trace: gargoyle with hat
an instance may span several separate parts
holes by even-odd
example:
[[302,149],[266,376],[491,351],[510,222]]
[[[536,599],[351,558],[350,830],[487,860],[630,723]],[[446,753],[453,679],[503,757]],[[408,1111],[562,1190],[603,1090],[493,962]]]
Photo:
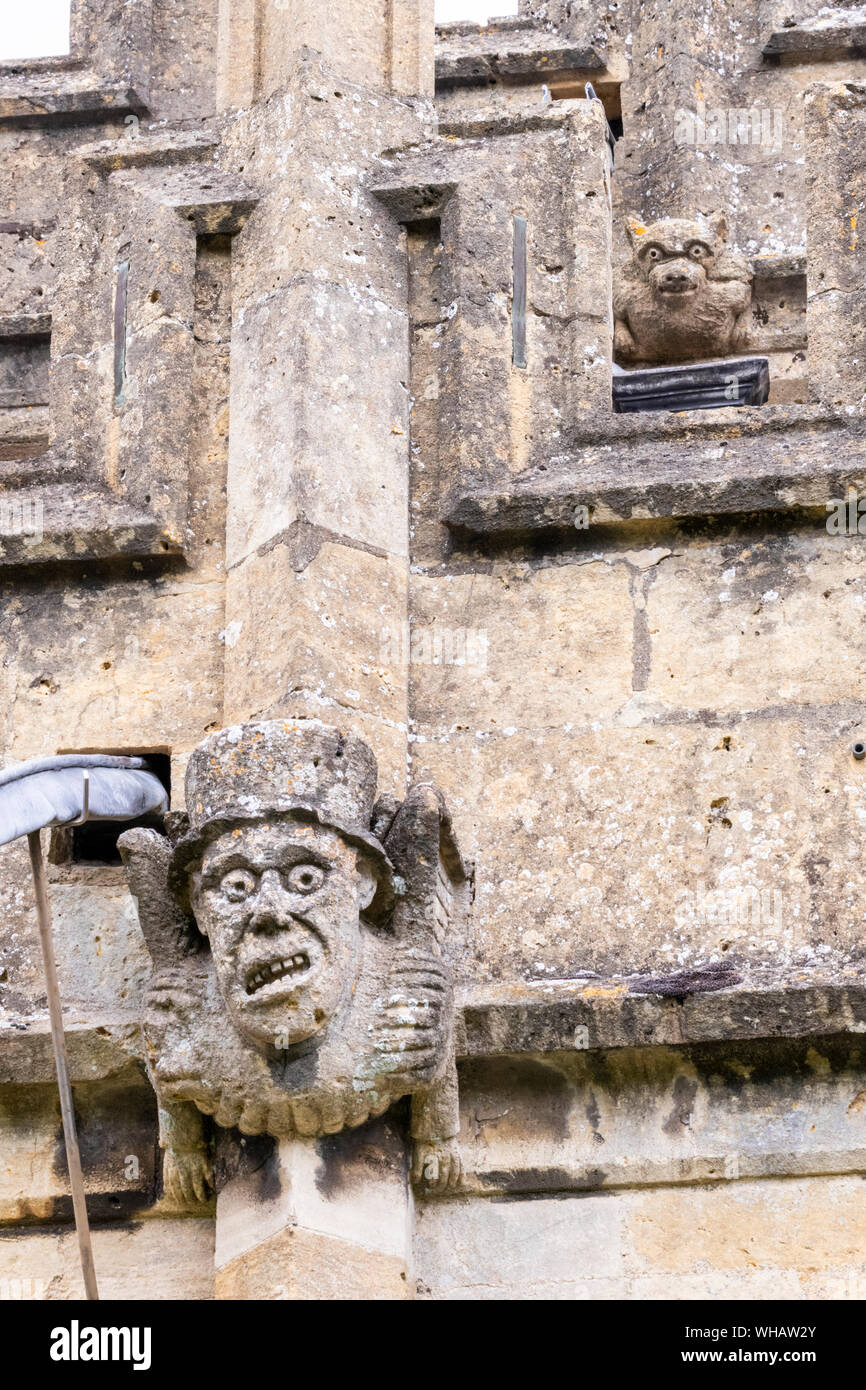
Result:
[[118,841],[153,964],[142,1017],[148,1063],[159,1101],[166,1192],[177,1202],[204,1201],[212,1181],[205,1117],[249,1135],[320,1136],[363,1124],[404,1096],[412,1096],[413,1177],[438,1190],[457,1186],[460,1178],[450,947],[455,939],[469,886],[441,793],[431,783],[414,784],[403,802],[375,798],[378,770],[373,753],[359,737],[313,720],[276,720],[228,727],[204,741],[190,757],[186,778],[186,816],[167,816],[167,835],[141,828],[127,831]]

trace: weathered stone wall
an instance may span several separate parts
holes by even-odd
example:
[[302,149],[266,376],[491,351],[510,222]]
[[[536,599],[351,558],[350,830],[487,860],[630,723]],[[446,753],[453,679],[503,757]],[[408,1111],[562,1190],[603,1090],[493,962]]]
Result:
[[[48,870],[98,1273],[106,1297],[862,1298],[866,1269],[857,1191],[866,1164],[862,835],[866,766],[850,750],[862,736],[862,534],[829,528],[826,503],[863,490],[863,60],[856,13],[814,25],[810,6],[526,3],[514,22],[434,29],[431,0],[152,0],[129,29],[106,30],[107,5],[79,0],[73,35],[87,61],[0,64],[0,629],[3,760],[88,750],[162,755],[179,811],[188,756],[209,732],[245,719],[316,718],[358,732],[376,752],[381,794],[431,779],[444,791],[464,857],[474,863],[472,912],[457,954],[463,1192],[412,1198],[404,1105],[354,1133],[247,1146],[233,1130],[217,1135],[217,1200],[187,1209],[164,1196],[156,1112],[137,1021],[150,960],[120,864],[54,834]],[[625,417],[612,413],[613,284],[628,254],[622,221],[719,214],[754,280],[747,350],[771,359],[767,406]],[[80,1287],[26,854],[19,843],[0,852],[0,1277],[58,1299]],[[620,134],[610,170],[604,113]],[[525,268],[525,322],[514,301]]]

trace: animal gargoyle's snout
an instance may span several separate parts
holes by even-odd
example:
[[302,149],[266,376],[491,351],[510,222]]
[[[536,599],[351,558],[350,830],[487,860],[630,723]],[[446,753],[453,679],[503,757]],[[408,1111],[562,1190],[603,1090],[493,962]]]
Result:
[[657,293],[683,293],[697,289],[703,276],[700,269],[683,260],[679,259],[655,268],[650,278]]

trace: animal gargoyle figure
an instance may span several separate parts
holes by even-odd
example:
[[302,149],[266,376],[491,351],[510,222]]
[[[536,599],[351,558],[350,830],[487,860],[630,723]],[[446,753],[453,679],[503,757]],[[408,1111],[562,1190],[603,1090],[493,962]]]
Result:
[[747,332],[752,280],[745,258],[728,248],[726,217],[721,214],[707,222],[701,220],[665,219],[645,226],[632,216],[625,220],[633,252],[632,261],[620,271],[614,285],[614,355],[617,362],[630,365],[676,363],[729,356],[741,349]]
[[412,1096],[413,1178],[435,1189],[454,1188],[461,1181],[450,953],[468,885],[442,795],[432,784],[413,785],[402,805],[389,797],[373,803],[377,779],[376,759],[361,739],[313,720],[266,722],[230,727],[204,741],[189,760],[186,782],[187,813],[171,837],[143,828],[127,831],[118,841],[153,964],[142,1015],[148,1065],[158,1097],[165,1191],[178,1203],[204,1201],[213,1182],[204,1116],[249,1135],[319,1136],[362,1124],[404,1096]]

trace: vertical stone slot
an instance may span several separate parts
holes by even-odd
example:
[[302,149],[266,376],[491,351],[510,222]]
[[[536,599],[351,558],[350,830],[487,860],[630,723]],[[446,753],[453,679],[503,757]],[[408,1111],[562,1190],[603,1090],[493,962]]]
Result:
[[128,289],[130,264],[126,259],[118,264],[114,308],[114,390],[115,406],[119,408],[124,402],[124,394],[126,382],[126,346]]
[[430,219],[410,223],[406,228],[408,261],[408,302],[410,325],[410,554],[428,559],[438,556],[441,546],[440,527],[435,518],[434,500],[438,495],[439,473],[440,406],[443,384],[445,337],[449,321],[444,313],[446,300],[443,288],[443,251],[440,219]]
[[526,349],[527,249],[527,220],[521,216],[513,216],[513,289],[512,312],[512,359],[515,366],[524,370],[527,366]]
[[194,293],[193,413],[190,422],[190,494],[196,499],[189,521],[191,533],[189,556],[211,576],[221,578],[225,536],[225,495],[228,461],[231,329],[232,325],[231,236],[224,234],[203,234],[197,237]]

